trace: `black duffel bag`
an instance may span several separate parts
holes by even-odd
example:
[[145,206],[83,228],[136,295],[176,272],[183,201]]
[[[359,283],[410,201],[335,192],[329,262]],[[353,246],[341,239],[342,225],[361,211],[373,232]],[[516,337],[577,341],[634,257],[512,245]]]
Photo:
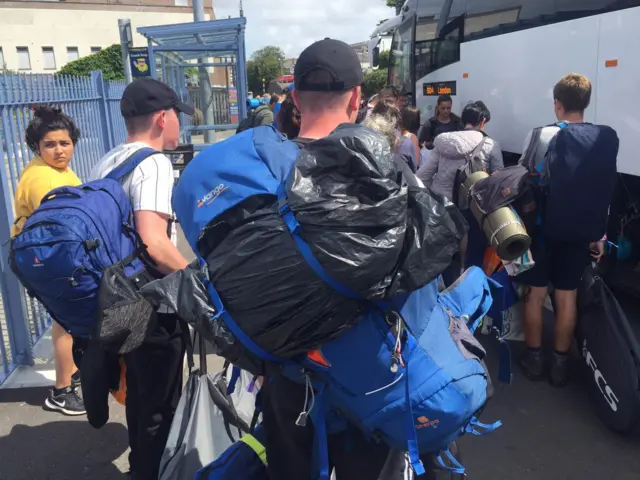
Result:
[[631,433],[636,429],[640,416],[640,346],[635,330],[630,322],[639,320],[631,317],[633,301],[624,308],[605,283],[596,267],[590,266],[585,273],[578,294],[578,324],[576,330],[576,339],[584,361],[585,375],[590,396],[595,406],[598,417],[612,430],[621,433]]

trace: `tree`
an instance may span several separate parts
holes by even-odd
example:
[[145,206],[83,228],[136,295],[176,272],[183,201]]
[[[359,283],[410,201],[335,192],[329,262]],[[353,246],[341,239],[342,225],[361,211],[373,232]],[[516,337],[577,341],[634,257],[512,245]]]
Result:
[[400,15],[402,7],[405,2],[405,0],[386,0],[386,5],[389,7],[394,7],[396,11],[396,15]]
[[386,51],[384,52],[380,52],[379,54],[378,63],[378,67],[381,69],[388,69],[390,65],[390,51]]
[[388,70],[380,68],[380,69],[368,71],[365,75],[362,89],[364,95],[368,98],[377,93],[384,88],[387,84]]
[[124,68],[122,58],[121,45],[115,44],[98,52],[68,63],[60,69],[59,74],[65,75],[90,76],[91,71],[102,71],[105,79],[110,80],[124,80]]
[[275,80],[284,73],[284,68],[285,54],[279,47],[273,46],[266,46],[253,54],[247,64],[247,75],[249,90],[255,93],[264,92],[271,81]]

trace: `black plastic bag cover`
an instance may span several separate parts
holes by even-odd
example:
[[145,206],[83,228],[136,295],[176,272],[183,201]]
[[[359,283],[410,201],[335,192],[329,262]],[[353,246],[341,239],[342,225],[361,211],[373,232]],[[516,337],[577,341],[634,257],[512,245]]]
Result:
[[141,293],[156,310],[162,307],[169,309],[170,313],[175,313],[183,321],[190,325],[207,340],[215,346],[214,353],[227,359],[236,365],[256,375],[263,374],[262,362],[251,355],[229,330],[220,317],[214,319],[216,312],[210,302],[207,292],[203,283],[204,273],[199,270],[196,262],[185,269],[173,273],[161,279],[149,283],[141,289]]
[[272,195],[251,197],[219,217],[204,230],[198,246],[201,255],[206,259],[209,276],[228,311],[240,328],[265,350],[281,358],[290,358],[318,347],[336,337],[357,320],[363,307],[363,302],[350,299],[333,290],[305,262],[278,211],[277,199]]
[[394,157],[388,142],[384,137],[361,125],[342,124],[328,137],[307,144],[299,156],[287,184],[287,192],[289,205],[302,227],[301,234],[318,260],[332,277],[367,298],[381,298],[390,284],[403,248],[407,222],[408,192],[398,184]]
[[361,125],[340,125],[329,137],[309,143],[300,154],[287,184],[289,205],[301,226],[301,235],[330,276],[369,299],[389,298],[421,288],[442,273],[450,263],[468,226],[458,209],[446,199],[419,187],[400,187],[392,152],[386,139]]
[[397,272],[387,293],[387,297],[392,298],[398,295],[414,291],[429,283],[436,278],[448,267],[459,248],[459,244],[468,229],[468,224],[459,210],[451,201],[427,189],[418,187],[409,187],[408,194],[408,224],[403,251]]

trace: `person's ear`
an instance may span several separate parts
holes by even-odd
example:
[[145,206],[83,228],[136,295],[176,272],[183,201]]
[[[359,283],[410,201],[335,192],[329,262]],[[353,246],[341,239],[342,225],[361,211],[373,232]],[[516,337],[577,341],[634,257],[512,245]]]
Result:
[[295,88],[292,92],[292,98],[295,106],[299,111],[300,109],[300,105],[297,91]]
[[166,120],[167,111],[163,110],[164,111],[159,112],[157,117],[155,121],[160,129],[164,129],[165,128],[167,119]]
[[351,90],[352,91],[349,103],[349,107],[351,111],[355,111],[359,110],[361,94],[361,88],[362,87],[358,86]]

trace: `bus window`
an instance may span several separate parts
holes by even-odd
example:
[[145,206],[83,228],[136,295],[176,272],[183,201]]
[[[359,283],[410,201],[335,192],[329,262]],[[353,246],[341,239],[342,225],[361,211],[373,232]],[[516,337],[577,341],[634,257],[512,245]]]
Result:
[[467,2],[465,29],[465,37],[463,41],[472,41],[478,39],[575,19],[636,6],[640,6],[640,0],[475,0]]
[[411,49],[413,40],[414,22],[414,17],[409,17],[409,19],[399,26],[394,35],[391,47],[389,75],[389,84],[403,89],[406,91],[413,91],[411,71]]
[[460,60],[460,45],[462,41],[464,33],[464,16],[459,16],[443,28],[441,33],[437,39],[418,42],[416,39],[414,57],[414,61],[416,73],[416,81],[430,73]]

